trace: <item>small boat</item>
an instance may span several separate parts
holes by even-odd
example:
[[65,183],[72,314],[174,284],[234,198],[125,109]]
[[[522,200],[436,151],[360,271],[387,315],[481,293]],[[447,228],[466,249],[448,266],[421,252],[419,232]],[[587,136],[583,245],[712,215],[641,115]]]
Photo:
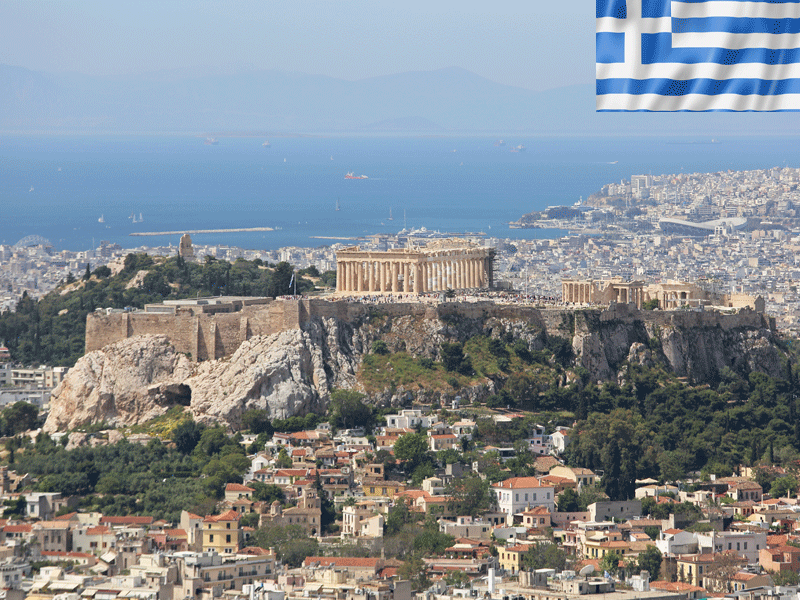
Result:
[[98,220],[99,223],[105,223],[104,217],[105,216],[101,214],[101,216]]
[[262,147],[270,147],[271,145],[269,141],[268,140],[262,143]]
[[143,221],[143,217],[141,211],[139,214],[139,222],[142,222]]
[[205,145],[217,145],[220,143],[219,142],[216,138],[212,137],[208,137],[205,141]]
[[513,147],[509,150],[512,152],[522,152],[526,150],[526,148],[525,146],[520,144],[520,145]]
[[505,141],[501,139],[498,139],[494,144],[494,146],[498,147],[503,146],[505,145]]
[[339,198],[337,198],[335,210],[338,211],[340,211],[340,205]]
[[345,175],[345,179],[366,179],[369,177],[367,176],[362,174],[357,176],[353,172],[349,172]]
[[391,221],[393,220],[392,211],[390,207],[388,220]]
[[33,192],[34,191],[34,187],[32,185],[29,190],[29,192]]

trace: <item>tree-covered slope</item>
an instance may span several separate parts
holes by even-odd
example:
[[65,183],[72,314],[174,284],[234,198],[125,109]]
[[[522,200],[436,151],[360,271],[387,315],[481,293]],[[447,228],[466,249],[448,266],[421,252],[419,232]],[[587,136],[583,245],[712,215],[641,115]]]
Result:
[[[120,273],[113,276],[107,266],[98,267],[91,276],[65,285],[45,296],[38,302],[26,296],[21,299],[14,311],[0,314],[0,337],[9,349],[13,360],[25,364],[42,364],[72,366],[84,353],[86,316],[97,308],[143,308],[144,304],[198,296],[234,295],[249,296],[279,296],[288,293],[293,267],[286,262],[268,266],[259,260],[249,261],[240,259],[233,263],[207,258],[203,264],[189,263],[178,257],[154,258],[144,254],[129,254]],[[312,282],[300,277],[297,283],[298,294],[313,289]]]

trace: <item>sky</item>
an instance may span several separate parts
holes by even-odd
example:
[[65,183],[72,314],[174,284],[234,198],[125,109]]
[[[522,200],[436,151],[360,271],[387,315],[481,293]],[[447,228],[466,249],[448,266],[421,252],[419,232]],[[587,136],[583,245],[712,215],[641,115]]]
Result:
[[409,71],[425,71],[454,66],[461,67],[496,82],[537,91],[594,81],[595,5],[588,0],[428,0],[170,0],[122,2],[103,0],[1,0],[0,5],[0,63],[51,73],[78,73],[101,76],[132,75],[174,70],[202,74],[274,69],[324,75],[339,79],[354,80]]

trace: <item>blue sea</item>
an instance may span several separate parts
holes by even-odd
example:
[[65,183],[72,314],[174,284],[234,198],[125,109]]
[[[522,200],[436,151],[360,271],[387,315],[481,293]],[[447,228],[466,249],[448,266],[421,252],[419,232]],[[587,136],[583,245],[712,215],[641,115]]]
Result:
[[[528,212],[559,204],[572,204],[598,190],[602,185],[646,173],[709,172],[799,165],[800,140],[791,138],[703,139],[585,139],[507,138],[503,147],[490,138],[276,137],[266,149],[261,138],[219,138],[219,145],[205,145],[203,138],[184,136],[2,136],[0,144],[0,243],[13,244],[31,234],[49,239],[55,249],[86,250],[106,240],[128,247],[177,244],[178,236],[132,237],[131,232],[260,227],[276,228],[270,232],[193,234],[194,242],[270,250],[289,245],[318,246],[333,242],[311,236],[354,237],[421,227],[453,232],[482,231],[495,237],[529,238],[555,235],[559,232],[509,229],[507,223]],[[368,179],[346,180],[347,172],[368,175]],[[519,143],[526,147],[525,152],[509,152]]]

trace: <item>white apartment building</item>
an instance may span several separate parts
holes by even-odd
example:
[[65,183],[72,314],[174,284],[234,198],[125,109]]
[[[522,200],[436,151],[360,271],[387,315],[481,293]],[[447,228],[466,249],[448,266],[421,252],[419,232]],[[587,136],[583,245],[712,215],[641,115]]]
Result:
[[418,426],[422,428],[427,429],[439,421],[438,416],[434,415],[424,415],[421,409],[402,409],[399,414],[386,415],[387,428],[415,428]]
[[555,495],[553,486],[543,485],[537,477],[515,477],[493,484],[492,486],[496,496],[499,512],[505,513],[508,526],[512,524],[514,515],[526,509],[538,506],[544,506],[551,511],[555,511]]
[[759,563],[759,551],[767,546],[767,533],[765,532],[711,531],[707,533],[700,533],[696,535],[700,553],[715,553],[733,551],[740,555],[744,555],[750,564]]

